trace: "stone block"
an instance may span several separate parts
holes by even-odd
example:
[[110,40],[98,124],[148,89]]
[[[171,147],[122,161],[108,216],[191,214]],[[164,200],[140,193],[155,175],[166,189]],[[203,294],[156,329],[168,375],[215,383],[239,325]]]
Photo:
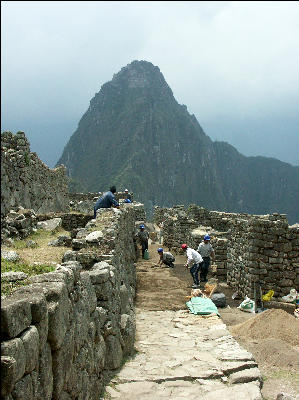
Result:
[[92,284],[100,284],[108,281],[110,274],[108,269],[104,269],[100,270],[96,269],[92,269],[89,273],[90,279]]
[[43,229],[47,231],[53,231],[59,227],[62,223],[62,219],[60,218],[54,218],[52,219],[40,222],[37,223],[37,228],[39,229]]
[[247,369],[233,373],[229,376],[229,384],[245,383],[253,381],[257,381],[262,382],[262,378],[260,370],[257,368],[249,368],[251,369]]
[[9,271],[11,272],[6,272],[1,274],[1,280],[7,282],[13,282],[23,280],[24,280],[29,276],[25,273],[20,271]]
[[108,316],[107,317],[108,313],[107,310],[106,310],[102,307],[96,307],[95,313],[94,315],[94,319],[97,323],[99,327],[99,333],[100,331],[100,330],[104,325],[107,320]]
[[29,328],[24,331],[20,337],[21,341],[22,340],[26,356],[26,360],[25,373],[29,373],[36,368],[38,362],[39,350],[39,334],[37,328],[34,326],[30,326]]
[[[62,266],[67,268],[68,269],[72,270],[72,271],[74,275],[74,281],[77,283],[80,277],[80,273],[82,270],[82,266],[78,261],[74,260],[69,260],[71,261],[66,261],[61,264]],[[77,252],[72,252],[75,253]]]
[[6,396],[10,394],[14,386],[16,379],[16,370],[17,364],[15,358],[7,356],[1,356],[1,396]]
[[90,277],[89,272],[83,270],[80,274],[81,285],[82,289],[81,291],[82,301],[86,302],[88,306],[88,313],[91,314],[96,309],[97,303],[97,298],[95,289],[95,285],[92,285]]
[[51,348],[49,344],[50,343],[46,343],[44,347],[41,349],[39,357],[39,376],[38,378],[39,382],[37,390],[38,390],[38,398],[45,400],[52,400],[53,386],[53,382],[52,359]]
[[16,338],[11,340],[2,342],[1,345],[1,356],[6,356],[11,358],[15,360],[16,361],[14,375],[14,380],[15,382],[22,378],[25,372],[26,362],[26,354],[22,340],[20,338]]
[[31,399],[33,398],[33,391],[32,378],[30,374],[26,375],[22,378],[22,379],[17,382],[16,383],[12,392],[12,393],[14,400],[18,400]]
[[75,277],[73,269],[63,265],[57,265],[55,272],[64,275],[64,279],[63,279],[67,286],[69,292],[71,292],[73,290],[75,282]]
[[122,346],[124,354],[125,355],[129,355],[133,351],[134,347],[136,324],[135,319],[133,315],[123,314],[121,316],[121,335],[123,340],[123,344]]
[[47,318],[47,304],[45,296],[41,293],[41,289],[39,284],[30,284],[32,285],[27,285],[18,289],[17,293],[27,295],[28,300],[31,308],[32,324],[37,323],[41,321],[42,319]]
[[1,332],[4,337],[11,338],[15,337],[30,325],[32,320],[30,301],[26,295],[18,294],[17,292],[10,297],[3,300],[1,306]]
[[105,368],[113,370],[119,368],[121,364],[123,356],[123,353],[120,341],[116,336],[110,335],[105,339],[106,347]]
[[102,284],[97,284],[93,285],[98,300],[103,301],[107,301],[112,295],[112,286],[111,282],[108,281]]
[[63,260],[62,258],[63,263],[71,261],[76,261],[77,257],[77,253],[76,251],[68,250],[64,253],[63,258]]
[[84,268],[88,269],[92,267],[98,260],[98,256],[96,252],[90,251],[79,251],[77,254],[77,260]]
[[59,348],[63,342],[64,336],[67,330],[70,317],[71,306],[66,285],[61,282],[49,282],[47,283],[43,283],[42,287],[47,300],[48,314],[48,341],[50,342],[52,350],[55,350]]
[[85,239],[73,239],[72,242],[72,248],[75,250],[79,250],[85,248],[87,245]]
[[106,346],[104,338],[102,335],[98,335],[96,341],[94,345],[94,372],[98,375],[104,369],[105,365],[106,350]]
[[87,235],[85,239],[87,243],[98,243],[103,237],[104,236],[102,231],[94,231]]
[[20,260],[20,257],[18,253],[14,251],[10,251],[5,250],[1,251],[1,257],[7,261],[16,262]]
[[60,399],[60,394],[65,384],[69,379],[73,361],[74,349],[74,330],[72,329],[67,332],[65,336],[62,344],[60,348],[52,353],[52,367],[55,372],[53,376],[53,399]]

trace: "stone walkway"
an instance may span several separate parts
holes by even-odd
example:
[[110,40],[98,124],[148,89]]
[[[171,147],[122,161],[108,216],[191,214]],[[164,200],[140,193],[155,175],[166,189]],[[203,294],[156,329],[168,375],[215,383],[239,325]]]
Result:
[[241,348],[217,316],[203,317],[191,314],[187,310],[175,311],[148,311],[136,309],[136,321],[137,327],[135,347],[137,351],[135,356],[128,360],[107,387],[104,399],[141,400],[155,400],[162,399],[181,400],[185,399],[192,400],[262,400],[260,389],[262,380],[260,372],[252,354]]

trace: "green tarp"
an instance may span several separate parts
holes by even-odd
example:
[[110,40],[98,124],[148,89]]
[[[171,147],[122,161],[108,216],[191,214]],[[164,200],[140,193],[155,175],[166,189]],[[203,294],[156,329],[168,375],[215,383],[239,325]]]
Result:
[[211,299],[207,298],[197,297],[192,297],[186,304],[190,312],[194,314],[207,315],[214,313],[216,313],[219,317],[220,315],[216,306]]

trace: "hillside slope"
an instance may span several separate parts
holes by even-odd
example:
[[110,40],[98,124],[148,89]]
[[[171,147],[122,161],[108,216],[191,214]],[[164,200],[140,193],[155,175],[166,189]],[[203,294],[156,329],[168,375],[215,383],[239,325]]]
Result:
[[195,203],[211,209],[236,212],[261,213],[279,212],[286,213],[290,222],[299,222],[299,167],[294,167],[278,160],[262,157],[246,157],[237,152],[235,148],[224,142],[214,142],[205,134],[194,115],[189,114],[186,106],[178,104],[158,67],[146,61],[134,61],[113,76],[112,80],[104,84],[91,101],[88,109],[81,119],[76,130],[65,147],[62,155],[57,164],[65,165],[77,191],[104,191],[113,183],[120,191],[126,187],[135,193],[135,199],[144,202],[148,211],[155,205],[166,206]]

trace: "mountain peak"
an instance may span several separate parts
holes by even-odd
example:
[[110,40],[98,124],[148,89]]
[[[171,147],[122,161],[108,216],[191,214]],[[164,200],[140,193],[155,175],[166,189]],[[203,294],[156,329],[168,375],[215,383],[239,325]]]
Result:
[[127,86],[127,87],[132,89],[137,88],[145,88],[149,87],[156,81],[159,85],[168,86],[159,68],[155,66],[150,62],[142,60],[141,61],[135,60],[129,64],[121,69],[118,73],[113,75],[113,79],[109,82],[112,84],[119,84]]
[[292,218],[299,216],[298,201],[293,184],[298,178],[298,171],[291,167],[286,170],[282,168],[281,162],[270,163],[264,159],[259,163],[242,155],[231,145],[220,143],[214,143],[203,131],[196,118],[188,113],[186,106],[178,104],[158,67],[147,61],[134,60],[113,76],[112,80],[104,84],[91,101],[90,106],[79,122],[77,129],[66,146],[58,163],[62,163],[67,167],[69,175],[79,191],[104,191],[113,184],[118,187],[128,187],[134,192],[136,200],[142,201],[149,211],[153,205],[168,206],[175,204],[200,204],[207,208],[238,212],[249,212],[259,214],[279,211],[287,214]]

